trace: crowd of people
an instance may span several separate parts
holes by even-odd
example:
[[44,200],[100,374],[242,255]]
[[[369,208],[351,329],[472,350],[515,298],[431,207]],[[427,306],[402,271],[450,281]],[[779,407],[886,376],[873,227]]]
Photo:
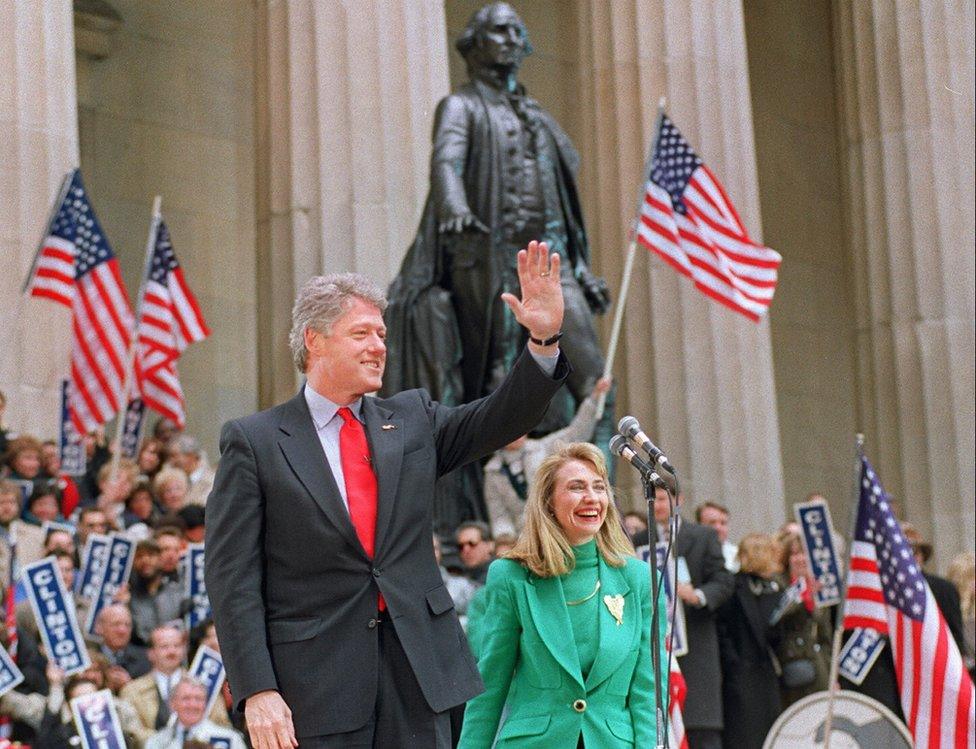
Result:
[[[0,579],[8,613],[0,637],[25,679],[0,699],[0,737],[45,749],[61,749],[78,744],[78,732],[70,707],[71,699],[109,688],[127,746],[174,749],[192,745],[209,746],[215,740],[237,749],[245,747],[240,714],[233,714],[227,684],[206,716],[207,688],[187,671],[200,644],[220,652],[213,623],[207,619],[188,631],[185,624],[189,603],[183,558],[187,545],[204,541],[205,505],[215,475],[198,441],[164,418],[141,443],[135,459],[114,458],[113,448],[101,432],[85,435],[86,467],[84,475],[68,475],[61,470],[57,443],[26,434],[16,434],[0,426]],[[75,609],[77,621],[83,631],[93,602],[76,585],[90,535],[120,533],[135,542],[130,578],[97,613],[91,635],[86,636],[90,667],[67,677],[44,650],[43,639],[32,608],[18,582],[21,568],[46,557],[53,557]],[[0,425],[7,399],[0,393]]]

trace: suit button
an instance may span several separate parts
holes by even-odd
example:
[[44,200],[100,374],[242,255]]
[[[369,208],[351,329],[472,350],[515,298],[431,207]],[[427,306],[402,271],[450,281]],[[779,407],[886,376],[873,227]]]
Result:
[[575,711],[579,713],[583,713],[586,709],[587,705],[586,701],[583,699],[578,699],[573,702],[572,706]]
[[371,570],[371,574],[375,577],[377,578],[381,576],[382,572],[383,571],[379,568],[372,568]]
[[374,618],[368,621],[367,627],[370,629],[374,629],[376,628],[378,624],[378,620]]

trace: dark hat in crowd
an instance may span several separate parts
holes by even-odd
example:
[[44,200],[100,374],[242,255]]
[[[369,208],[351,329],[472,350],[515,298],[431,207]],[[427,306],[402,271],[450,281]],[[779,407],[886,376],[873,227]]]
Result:
[[187,530],[200,527],[205,526],[205,507],[195,504],[189,504],[180,509],[177,514],[185,523]]

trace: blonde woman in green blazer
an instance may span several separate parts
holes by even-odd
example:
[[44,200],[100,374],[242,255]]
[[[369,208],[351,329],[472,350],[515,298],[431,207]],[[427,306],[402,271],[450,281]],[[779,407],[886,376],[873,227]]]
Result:
[[[650,649],[651,616],[648,566],[634,557],[613,501],[603,454],[590,443],[570,443],[545,459],[534,477],[526,507],[526,524],[513,551],[491,565],[479,612],[469,625],[486,691],[467,704],[459,749],[488,749],[493,746],[550,749],[596,749],[655,745],[654,679]],[[664,605],[659,608],[663,632]]]

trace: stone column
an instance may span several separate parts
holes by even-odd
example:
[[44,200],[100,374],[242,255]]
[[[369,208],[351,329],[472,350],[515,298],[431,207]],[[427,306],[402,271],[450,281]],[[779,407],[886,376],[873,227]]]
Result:
[[[691,0],[624,1],[608,3],[597,0],[576,0],[579,18],[582,102],[580,109],[593,119],[582,127],[583,185],[598,270],[619,288],[627,237],[644,178],[642,171],[655,128],[659,97],[666,96],[668,114],[725,185],[752,237],[762,239],[742,7],[738,2],[702,3]],[[618,405],[619,413],[634,413],[658,440],[680,472],[692,503],[712,499],[730,505],[735,533],[776,528],[785,517],[782,468],[769,328],[767,321],[757,325],[704,297],[684,278],[639,246],[616,369],[624,387]]]
[[920,2],[834,3],[847,201],[856,287],[860,417],[869,454],[902,513],[934,541],[940,567],[958,550],[971,549],[974,532],[974,244],[974,72],[972,60],[974,25],[972,3],[950,0]]
[[285,345],[295,291],[310,275],[336,271],[364,272],[385,286],[396,274],[402,257],[414,235],[427,189],[431,128],[435,104],[448,90],[447,48],[443,3],[435,0],[402,3],[397,0],[259,0],[258,7],[258,70],[257,91],[260,402],[265,406],[293,394],[296,374]]
[[57,408],[61,378],[66,375],[70,352],[70,312],[49,300],[23,298],[21,292],[63,178],[79,161],[72,3],[66,0],[39,3],[16,0],[0,4],[0,108],[0,239],[0,254],[5,272],[0,273],[0,303],[4,310],[0,336],[0,388],[9,399],[4,423],[17,432],[52,438],[58,434],[59,414]]

